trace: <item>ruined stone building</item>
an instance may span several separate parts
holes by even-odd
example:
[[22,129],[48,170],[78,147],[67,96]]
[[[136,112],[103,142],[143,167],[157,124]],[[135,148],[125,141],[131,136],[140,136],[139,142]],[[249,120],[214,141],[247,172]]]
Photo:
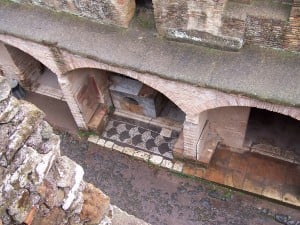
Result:
[[60,149],[60,139],[58,135],[54,134],[51,126],[43,119],[45,115],[42,111],[35,106],[25,101],[20,101],[11,95],[11,89],[9,83],[6,78],[0,76],[0,176],[0,225],[7,225],[21,224],[32,225],[61,225],[65,224],[72,225],[80,225],[84,224],[89,225],[115,225],[126,224],[147,225],[147,223],[132,216],[110,204],[110,199],[101,191],[83,180],[84,171],[80,166],[66,156],[61,156]]
[[[108,122],[112,114],[162,127],[165,132],[177,131],[175,143],[169,145],[171,152],[157,152],[172,160],[179,159],[200,165],[207,169],[217,149],[223,148],[241,155],[248,153],[266,155],[262,163],[268,163],[270,159],[275,159],[279,162],[289,162],[293,169],[291,173],[300,174],[300,121],[300,0],[294,0],[136,0],[79,0],[69,1],[47,0],[13,0],[0,2],[0,71],[4,76],[18,81],[25,90],[65,102],[79,129],[92,130],[101,134]],[[300,199],[299,194],[300,180],[293,180],[284,184],[279,181],[266,192],[256,190],[256,179],[237,186],[234,180],[245,179],[237,176],[232,178],[231,186],[272,197],[284,185],[288,186],[289,193],[281,193],[277,199],[299,206]]]

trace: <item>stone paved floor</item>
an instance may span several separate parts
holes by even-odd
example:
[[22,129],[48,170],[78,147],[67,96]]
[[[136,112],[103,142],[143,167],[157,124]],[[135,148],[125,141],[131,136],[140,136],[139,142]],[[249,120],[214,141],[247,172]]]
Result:
[[261,155],[247,152],[243,154],[236,153],[222,148],[218,148],[215,153],[209,166],[204,176],[204,178],[218,183],[227,185],[261,195],[296,205],[300,206],[300,166],[295,164]]
[[172,149],[179,134],[178,132],[174,131],[164,128],[162,128],[131,119],[118,116],[112,116],[108,122],[103,133],[102,133],[101,137],[107,140],[111,140],[118,144],[129,146],[138,149],[146,151],[157,154],[169,159],[173,159]]
[[[85,173],[85,180],[94,184],[110,196],[112,203],[118,206],[122,209],[154,225],[269,225],[292,224],[300,225],[300,213],[299,209],[294,208],[251,195],[226,188],[217,185],[200,179],[194,179],[170,172],[166,170],[151,166],[141,161],[135,160],[123,154],[102,148],[93,144],[89,144],[85,141],[80,142],[65,133],[61,133],[62,143],[61,141],[62,153],[68,156],[84,167]],[[228,158],[224,163],[228,164]]]

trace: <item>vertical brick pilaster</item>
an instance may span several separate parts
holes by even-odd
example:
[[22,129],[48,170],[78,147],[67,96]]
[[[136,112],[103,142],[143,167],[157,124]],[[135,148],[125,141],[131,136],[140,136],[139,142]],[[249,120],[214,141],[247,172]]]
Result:
[[197,147],[201,132],[204,126],[207,119],[207,112],[203,112],[203,113],[191,116],[192,115],[188,115],[186,116],[186,120],[184,123],[183,131],[184,141],[184,147],[183,156],[190,159],[197,160]]
[[22,80],[25,78],[21,77],[21,72],[17,66],[15,64],[13,60],[6,47],[3,43],[0,43],[0,53],[1,51],[0,60],[0,69],[3,73],[3,75],[9,78],[13,78],[17,80]]
[[87,129],[87,125],[84,120],[82,113],[80,109],[71,90],[71,84],[66,76],[60,75],[58,75],[58,81],[62,90],[64,97],[67,103],[75,121],[77,125],[80,129]]
[[285,48],[295,51],[300,51],[300,0],[294,0],[291,11],[289,19],[289,25],[287,31],[285,35]]

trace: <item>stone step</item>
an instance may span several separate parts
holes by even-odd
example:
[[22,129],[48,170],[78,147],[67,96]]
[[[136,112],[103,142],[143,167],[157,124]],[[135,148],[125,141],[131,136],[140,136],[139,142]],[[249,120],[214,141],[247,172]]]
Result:
[[99,105],[97,109],[88,123],[88,128],[94,131],[99,131],[101,132],[104,128],[105,121],[104,120],[105,116],[107,112],[105,108],[103,106]]
[[216,149],[218,145],[219,141],[217,138],[212,138],[205,141],[203,149],[199,152],[198,157],[198,162],[202,165],[206,167],[208,166]]
[[219,140],[218,136],[210,134],[209,124],[208,120],[205,124],[198,142],[197,147],[197,162],[203,166],[206,167],[208,166],[217,147],[219,142]]
[[115,115],[119,116],[136,120],[149,124],[163,128],[168,128],[166,129],[174,130],[179,132],[181,131],[183,127],[181,123],[176,121],[171,120],[171,119],[159,117],[155,118],[151,118],[147,116],[141,115],[127,111],[120,109],[116,109],[114,113]]
[[61,89],[59,89],[52,87],[44,85],[39,85],[38,87],[32,90],[34,92],[38,94],[44,95],[49,97],[54,98],[56,99],[65,101],[63,94]]
[[184,147],[184,143],[183,132],[181,132],[179,136],[174,145],[173,150],[173,154],[174,158],[178,158],[181,159],[185,156],[183,156]]

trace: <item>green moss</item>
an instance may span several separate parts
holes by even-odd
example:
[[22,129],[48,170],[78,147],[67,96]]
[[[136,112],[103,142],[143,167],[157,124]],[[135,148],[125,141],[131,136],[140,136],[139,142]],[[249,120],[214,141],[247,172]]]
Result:
[[142,28],[149,29],[154,27],[154,21],[144,19],[144,18],[138,16],[135,18],[137,22]]
[[94,131],[84,130],[78,130],[77,132],[77,136],[80,138],[87,138],[92,135],[97,135]]

